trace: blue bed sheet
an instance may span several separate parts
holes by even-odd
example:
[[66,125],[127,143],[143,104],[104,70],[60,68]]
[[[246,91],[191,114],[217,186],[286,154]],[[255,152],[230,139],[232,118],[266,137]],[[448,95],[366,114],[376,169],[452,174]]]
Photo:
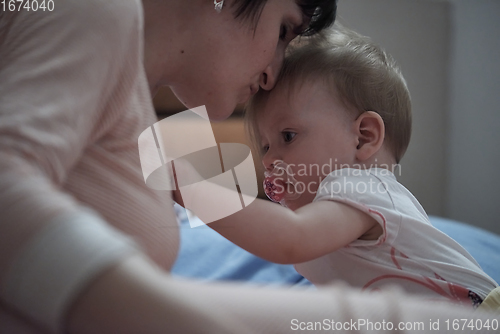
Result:
[[[292,265],[282,265],[271,263],[253,255],[233,244],[207,226],[201,226],[194,228],[190,228],[187,218],[181,210],[180,218],[181,244],[178,258],[172,270],[172,275],[208,280],[233,280],[259,284],[296,285],[310,285],[310,283],[295,271]],[[477,261],[486,273],[490,275],[496,282],[500,282],[500,236],[496,235],[485,230],[452,220],[431,216],[430,218],[433,225],[460,243]]]
[[432,216],[430,216],[431,223],[437,228],[455,240],[460,244],[473,256],[484,271],[498,283],[500,283],[500,236],[486,230],[453,220]]

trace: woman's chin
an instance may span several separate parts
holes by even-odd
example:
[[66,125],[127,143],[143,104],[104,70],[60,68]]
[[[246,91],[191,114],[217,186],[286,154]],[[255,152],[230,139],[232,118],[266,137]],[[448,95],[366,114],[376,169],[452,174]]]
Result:
[[206,105],[208,116],[211,121],[222,121],[226,119],[230,116],[232,115],[236,108],[236,103],[216,103],[218,104],[212,103],[214,104],[208,104]]

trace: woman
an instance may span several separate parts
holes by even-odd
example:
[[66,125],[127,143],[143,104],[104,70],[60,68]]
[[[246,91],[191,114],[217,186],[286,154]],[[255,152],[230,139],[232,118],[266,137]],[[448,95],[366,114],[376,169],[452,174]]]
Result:
[[[342,296],[337,289],[327,293],[250,290],[235,286],[209,286],[174,280],[167,273],[176,257],[179,237],[169,195],[148,189],[142,180],[137,149],[137,135],[156,121],[150,98],[160,86],[168,84],[187,108],[205,104],[211,119],[222,119],[229,116],[237,103],[243,102],[260,88],[272,89],[287,44],[299,33],[320,30],[334,21],[335,1],[271,0],[267,1],[223,0],[107,0],[52,2],[52,10],[4,7],[0,15],[0,210],[0,333],[69,332],[74,333],[213,333],[287,332],[294,326],[303,327],[304,321],[314,321],[343,314],[335,298]],[[373,321],[390,316],[397,318],[420,306],[416,301],[372,316]],[[349,293],[348,300],[375,310],[389,305],[381,300]],[[350,317],[371,316],[370,312],[356,309],[345,314]],[[432,309],[421,317],[430,317]]]

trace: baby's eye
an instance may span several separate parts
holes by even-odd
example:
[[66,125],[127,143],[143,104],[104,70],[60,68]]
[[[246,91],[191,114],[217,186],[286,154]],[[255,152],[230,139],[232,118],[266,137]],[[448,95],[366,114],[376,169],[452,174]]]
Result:
[[269,149],[269,145],[264,145],[266,146],[262,147],[262,153],[266,153]]
[[285,142],[289,142],[292,141],[296,134],[296,133],[289,131],[285,131],[281,133],[283,134],[282,135]]

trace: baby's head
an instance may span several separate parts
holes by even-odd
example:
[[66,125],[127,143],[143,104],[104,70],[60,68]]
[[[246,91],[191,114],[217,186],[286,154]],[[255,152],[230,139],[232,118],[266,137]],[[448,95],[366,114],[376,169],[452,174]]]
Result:
[[332,170],[345,167],[362,168],[399,163],[408,146],[411,132],[411,107],[409,93],[404,79],[394,60],[368,38],[346,29],[337,27],[312,38],[302,46],[296,48],[286,57],[276,87],[271,91],[260,91],[251,99],[246,112],[247,127],[262,158],[266,169],[271,169],[275,160],[283,160],[291,166],[296,177],[300,176],[306,186],[321,179]]

